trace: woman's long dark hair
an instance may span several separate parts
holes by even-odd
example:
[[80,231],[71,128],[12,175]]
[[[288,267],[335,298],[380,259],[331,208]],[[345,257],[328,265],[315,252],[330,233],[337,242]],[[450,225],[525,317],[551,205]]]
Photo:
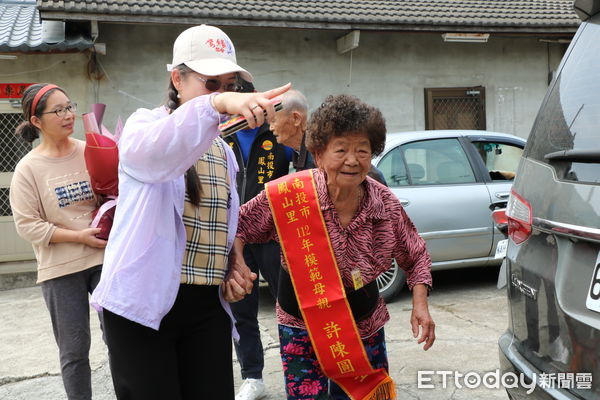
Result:
[[[185,175],[186,189],[191,203],[197,207],[200,205],[201,191],[200,182],[197,171],[193,164],[186,172]],[[178,92],[173,83],[172,79],[169,80],[167,107],[171,112],[177,109],[180,104],[180,100],[178,97]],[[179,72],[182,77],[192,71],[191,69],[183,64],[175,67]]]

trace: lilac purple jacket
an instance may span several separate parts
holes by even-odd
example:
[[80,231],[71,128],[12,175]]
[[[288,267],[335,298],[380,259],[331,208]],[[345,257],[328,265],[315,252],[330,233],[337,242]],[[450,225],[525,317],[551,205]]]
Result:
[[[182,219],[185,192],[184,173],[192,165],[210,148],[212,142],[218,135],[219,114],[211,107],[208,95],[198,97],[187,102],[170,114],[164,106],[154,109],[138,109],[126,122],[119,144],[119,194],[114,223],[106,249],[101,280],[92,295],[91,304],[98,310],[104,308],[128,319],[157,330],[162,319],[174,304],[180,283],[181,266],[186,240],[186,235]],[[229,180],[232,186],[230,207],[228,214],[228,244],[231,249],[237,226],[239,206],[239,198],[234,186],[238,167],[234,154],[226,144]]]

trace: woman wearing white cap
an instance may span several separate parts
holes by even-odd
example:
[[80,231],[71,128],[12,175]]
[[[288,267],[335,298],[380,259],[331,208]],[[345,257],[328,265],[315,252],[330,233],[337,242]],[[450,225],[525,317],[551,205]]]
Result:
[[262,93],[234,93],[237,73],[250,82],[253,77],[236,63],[235,50],[228,36],[218,28],[202,25],[185,30],[175,41],[167,105],[152,110],[139,109],[127,121],[120,141],[119,202],[106,252],[102,278],[92,297],[92,305],[104,309],[106,335],[115,389],[118,399],[234,399],[231,342],[231,324],[227,302],[238,301],[250,292],[256,276],[246,269],[229,270],[228,256],[236,230],[239,201],[235,188],[237,165],[230,148],[218,136],[219,113],[242,114],[249,120],[250,128],[264,123],[264,110],[269,121],[275,113],[270,99],[288,90],[290,85]]

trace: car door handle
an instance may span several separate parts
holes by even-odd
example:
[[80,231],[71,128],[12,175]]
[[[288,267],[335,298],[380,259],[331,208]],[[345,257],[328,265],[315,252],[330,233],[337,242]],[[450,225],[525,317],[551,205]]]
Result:
[[399,199],[400,202],[403,207],[405,207],[409,205],[410,203],[410,201],[406,199]]
[[497,198],[502,199],[508,199],[509,195],[510,197],[510,192],[496,192],[495,195]]

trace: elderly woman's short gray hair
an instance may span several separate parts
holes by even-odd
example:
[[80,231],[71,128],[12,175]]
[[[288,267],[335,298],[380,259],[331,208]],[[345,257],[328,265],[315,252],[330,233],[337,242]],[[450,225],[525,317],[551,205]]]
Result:
[[314,154],[323,152],[332,138],[360,134],[364,134],[369,138],[372,154],[376,156],[382,152],[385,146],[386,134],[385,120],[380,110],[363,102],[355,96],[347,95],[329,95],[318,109],[314,111],[309,122],[306,143],[307,149]]

